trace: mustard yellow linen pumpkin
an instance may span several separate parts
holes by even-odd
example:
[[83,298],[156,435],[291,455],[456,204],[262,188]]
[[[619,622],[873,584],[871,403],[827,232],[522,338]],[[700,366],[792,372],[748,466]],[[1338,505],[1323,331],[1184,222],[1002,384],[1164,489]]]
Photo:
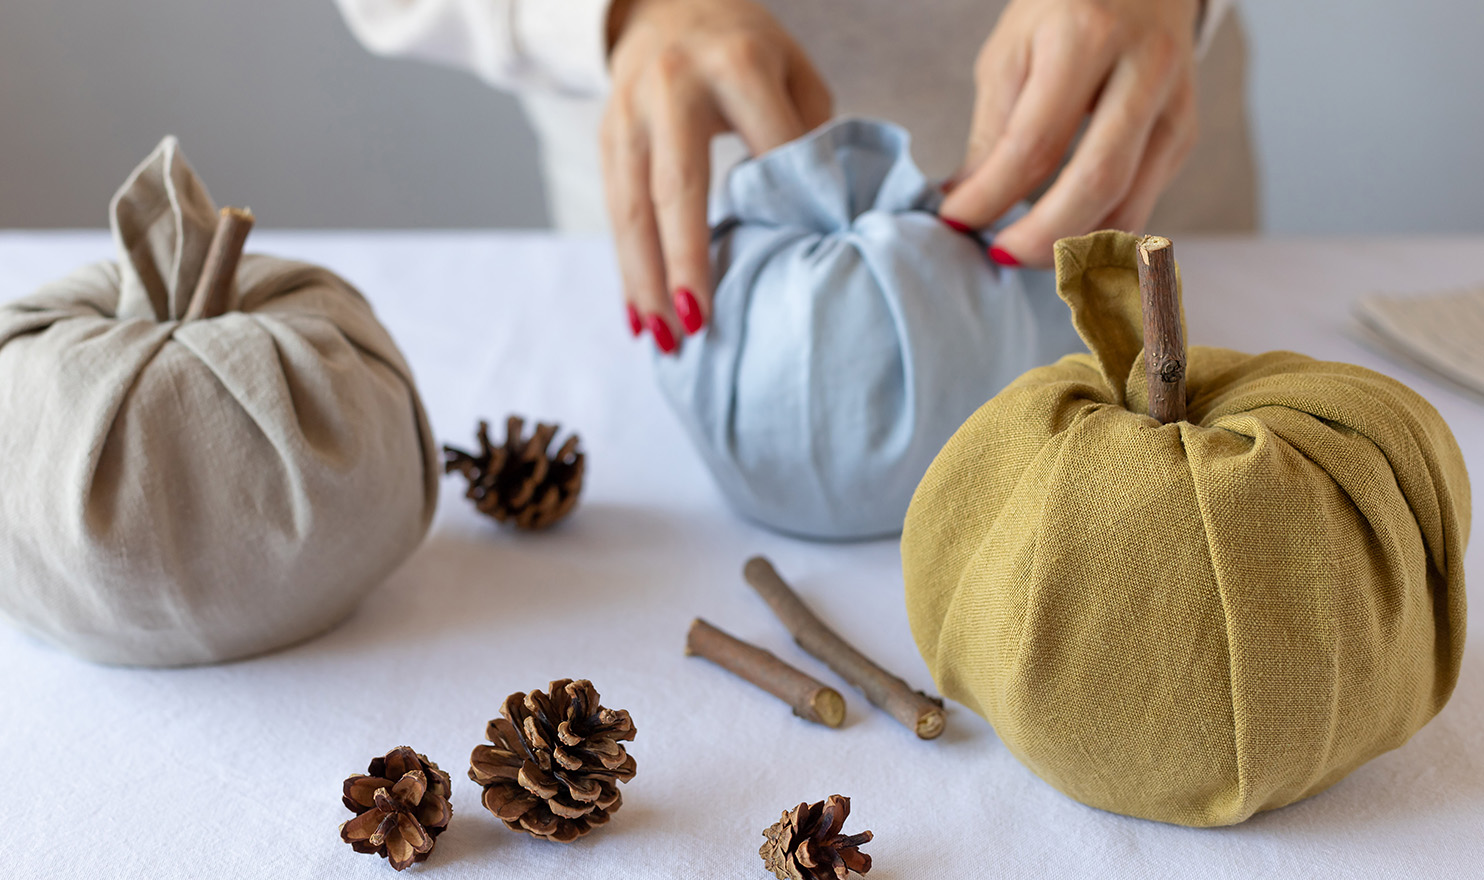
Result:
[[907,607],[915,637],[941,691],[987,717],[1016,757],[1056,788],[1088,805],[1138,817],[1195,826],[1228,825],[1320,792],[1378,754],[1400,746],[1445,705],[1459,674],[1466,621],[1463,564],[1470,514],[1470,488],[1458,444],[1434,408],[1403,384],[1364,368],[1283,352],[1254,355],[1194,346],[1187,361],[1188,421],[1161,426],[1147,412],[1134,236],[1105,232],[1057,243],[1058,288],[1091,351],[1024,374],[971,417],[941,451],[914,495],[902,538]]

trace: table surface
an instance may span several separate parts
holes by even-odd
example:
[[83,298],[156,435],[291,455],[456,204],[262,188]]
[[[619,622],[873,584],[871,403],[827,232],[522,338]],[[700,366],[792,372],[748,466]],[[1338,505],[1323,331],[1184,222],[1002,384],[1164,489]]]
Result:
[[[1098,812],[1062,796],[1014,761],[984,720],[952,704],[946,735],[922,743],[798,650],[739,576],[746,557],[765,552],[829,623],[919,688],[932,685],[907,630],[896,542],[813,544],[771,534],[731,515],[653,385],[647,350],[627,337],[609,245],[532,233],[266,233],[255,234],[252,249],[325,263],[361,287],[410,358],[440,441],[470,443],[476,419],[520,412],[579,430],[590,460],[585,499],[568,523],[548,534],[508,534],[472,511],[454,482],[446,482],[435,527],[423,548],[338,629],[304,645],[242,663],[174,671],[89,666],[7,628],[0,629],[0,665],[8,672],[0,744],[12,757],[0,810],[0,874],[18,877],[391,877],[389,866],[338,841],[340,781],[395,745],[412,744],[453,775],[454,820],[418,872],[444,877],[762,877],[759,832],[789,806],[840,792],[853,798],[848,830],[872,829],[873,878],[1026,877],[1477,876],[1484,853],[1484,659],[1470,651],[1453,702],[1405,747],[1376,759],[1327,793],[1229,829],[1190,830]],[[1193,238],[1179,241],[1191,340],[1249,350],[1286,348],[1367,366],[1400,378],[1432,401],[1452,425],[1473,473],[1484,473],[1484,400],[1369,351],[1351,330],[1350,303],[1367,292],[1423,292],[1479,283],[1484,239],[1276,240]],[[569,846],[513,834],[482,810],[466,761],[505,695],[563,677],[591,677],[607,704],[632,711],[638,772],[611,824]],[[783,704],[681,650],[687,625],[697,614],[842,688],[850,705],[845,727],[833,731],[794,719]],[[16,297],[85,261],[112,256],[105,233],[0,233],[0,301]],[[1484,562],[1476,540],[1465,564],[1475,578]]]

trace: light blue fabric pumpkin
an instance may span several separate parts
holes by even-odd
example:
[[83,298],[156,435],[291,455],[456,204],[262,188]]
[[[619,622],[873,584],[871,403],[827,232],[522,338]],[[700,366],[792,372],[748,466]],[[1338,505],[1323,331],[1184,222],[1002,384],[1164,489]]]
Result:
[[949,229],[934,215],[940,192],[913,164],[906,131],[890,123],[846,118],[734,168],[714,209],[713,264],[718,281],[712,318],[703,333],[685,340],[678,357],[655,357],[660,385],[732,505],[745,516],[776,530],[810,538],[859,539],[899,533],[913,490],[942,445],[969,415],[1022,372],[1082,348],[1048,272],[1007,270],[989,262],[979,241]]

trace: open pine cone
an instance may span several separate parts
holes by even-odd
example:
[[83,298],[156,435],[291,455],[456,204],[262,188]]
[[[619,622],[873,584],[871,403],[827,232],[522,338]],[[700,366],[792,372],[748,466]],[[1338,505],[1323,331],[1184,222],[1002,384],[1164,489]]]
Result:
[[767,867],[780,880],[845,880],[850,870],[864,875],[871,867],[871,857],[857,848],[873,838],[871,831],[846,836],[839,834],[849,813],[849,798],[833,794],[826,800],[809,805],[801,802],[793,811],[785,811],[779,821],[764,831],[766,840],[759,852]]
[[606,821],[622,805],[617,783],[633,778],[636,764],[620,742],[633,739],[636,731],[627,711],[602,708],[598,693],[589,681],[552,681],[547,692],[515,693],[505,699],[500,717],[489,722],[486,735],[493,745],[478,745],[471,755],[470,779],[484,787],[483,804],[508,827],[550,840],[568,843]]
[[488,422],[482,421],[478,425],[479,454],[469,453],[450,446],[444,446],[446,473],[461,473],[470,482],[465,496],[474,501],[477,509],[502,523],[511,522],[518,528],[528,530],[544,529],[566,516],[575,506],[583,482],[584,454],[577,450],[579,439],[575,433],[567,439],[555,454],[549,456],[547,450],[559,427],[539,422],[531,437],[523,439],[524,419],[511,415],[507,421],[507,435],[503,445],[493,446],[488,433]]
[[381,854],[397,872],[426,859],[434,846],[435,839],[446,827],[451,817],[450,777],[424,756],[405,745],[371,761],[367,775],[354,775],[346,779],[343,788],[343,804],[358,815],[340,826],[340,835],[356,852]]

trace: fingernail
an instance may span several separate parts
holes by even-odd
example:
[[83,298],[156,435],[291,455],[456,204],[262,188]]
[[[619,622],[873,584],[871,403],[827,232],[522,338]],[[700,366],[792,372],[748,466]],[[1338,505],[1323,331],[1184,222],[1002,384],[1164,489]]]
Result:
[[1000,247],[996,246],[991,246],[988,250],[988,255],[991,260],[1000,265],[1008,267],[1018,267],[1021,265],[1019,261],[1007,251]]
[[627,303],[627,317],[632,336],[636,338],[643,332],[643,324],[637,308],[631,303]]
[[673,297],[674,305],[678,316],[686,332],[692,334],[698,332],[704,324],[704,317],[692,292],[687,288],[682,287],[675,291]]
[[650,315],[646,322],[657,347],[664,354],[672,354],[676,349],[676,343],[672,332],[666,322],[657,315]]
[[953,218],[940,215],[939,218],[943,223],[955,231],[967,235],[974,235],[975,231],[967,224]]

